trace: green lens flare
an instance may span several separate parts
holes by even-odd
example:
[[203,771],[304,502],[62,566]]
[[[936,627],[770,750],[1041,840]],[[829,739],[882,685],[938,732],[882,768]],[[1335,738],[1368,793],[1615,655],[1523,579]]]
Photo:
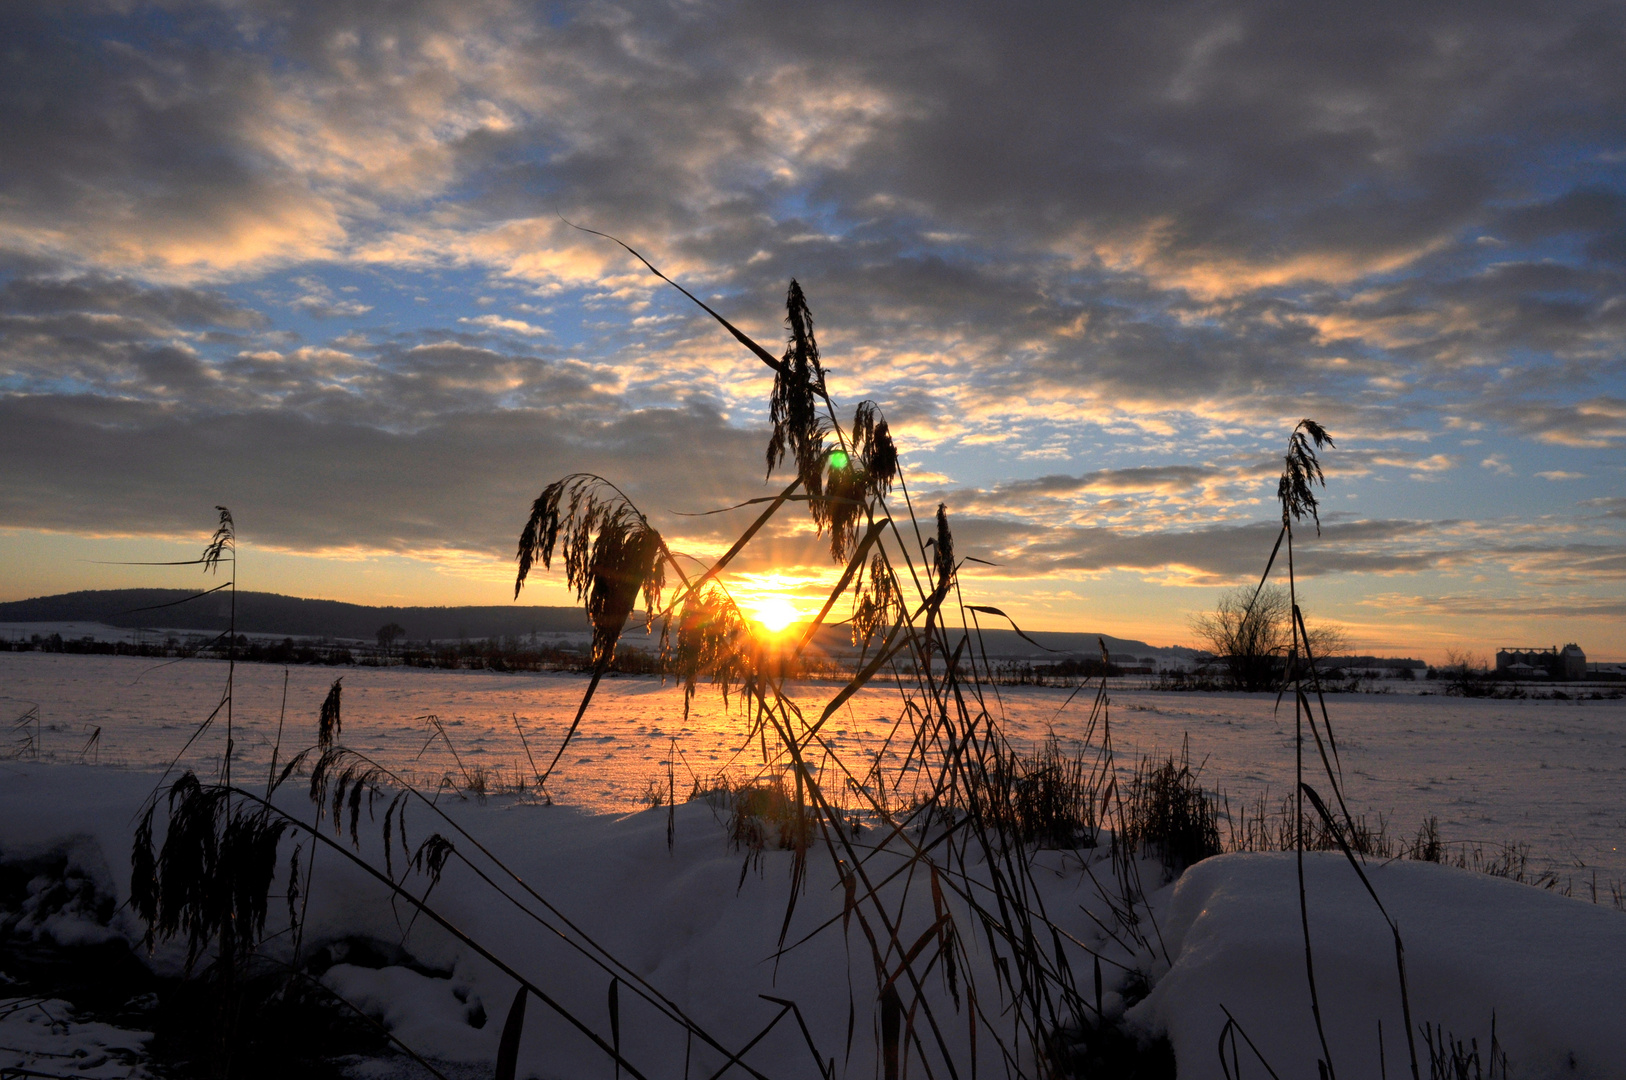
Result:
[[839,470],[847,468],[849,463],[849,457],[845,452],[838,450],[830,452],[829,461],[831,468]]

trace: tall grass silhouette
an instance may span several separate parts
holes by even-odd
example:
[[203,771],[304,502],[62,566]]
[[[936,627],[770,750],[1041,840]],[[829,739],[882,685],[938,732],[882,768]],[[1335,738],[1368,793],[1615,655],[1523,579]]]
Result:
[[[1144,765],[1123,784],[1113,751],[1105,643],[1079,756],[1052,745],[1026,755],[1008,740],[981,629],[984,618],[1016,625],[1000,608],[966,601],[949,507],[917,513],[883,409],[866,399],[847,412],[829,394],[807,295],[793,279],[786,292],[786,344],[777,356],[674,283],[772,372],[766,470],[795,473],[780,491],[727,508],[755,513],[723,555],[707,564],[679,554],[613,479],[575,472],[544,486],[519,531],[515,592],[558,560],[592,627],[592,672],[573,717],[544,769],[531,768],[542,792],[583,725],[627,623],[640,605],[688,702],[705,682],[738,703],[740,748],[759,747],[771,779],[712,793],[730,806],[729,834],[741,848],[786,850],[791,886],[777,935],[777,959],[824,935],[857,933],[850,994],[846,1065],[859,1015],[867,1011],[876,1033],[876,1074],[898,1080],[910,1069],[957,1080],[993,1060],[1011,1078],[1078,1074],[1101,1055],[1138,1053],[1114,1028],[1104,998],[1104,966],[1117,987],[1145,986],[1146,975],[1074,936],[1046,908],[1034,867],[1044,846],[1107,850],[1082,862],[1108,916],[1089,915],[1103,935],[1145,965],[1170,959],[1143,876],[1147,856],[1175,869],[1220,850],[1216,808],[1186,758]],[[640,1080],[657,1067],[628,1059],[621,1032],[623,997],[641,998],[654,1018],[718,1053],[729,1067],[760,1077],[744,1056],[777,1025],[794,1021],[806,1041],[809,1069],[833,1080],[839,1057],[814,1039],[791,992],[770,999],[779,1011],[753,1039],[732,1043],[706,1029],[648,980],[591,937],[420,790],[341,740],[339,683],[319,716],[317,739],[254,792],[232,782],[228,756],[215,785],[187,774],[167,789],[168,836],[154,852],[155,795],[138,830],[132,884],[152,938],[184,937],[193,959],[209,951],[247,963],[263,933],[278,844],[295,834],[312,847],[301,877],[296,849],[287,888],[290,923],[301,926],[318,847],[360,868],[399,901],[513,978],[518,986],[499,1046],[498,1077],[512,1077],[530,996],[591,1041],[615,1071]],[[1298,736],[1294,830],[1312,1010],[1321,1026],[1303,878],[1307,804],[1365,882],[1342,792],[1341,767],[1295,589],[1294,524],[1319,515],[1313,487],[1324,482],[1317,452],[1333,443],[1321,425],[1305,419],[1291,433],[1278,493],[1283,524],[1254,598],[1284,552],[1293,631],[1282,695],[1292,694]],[[433,885],[454,865],[579,954],[605,979],[610,1029],[565,1007],[540,973],[520,971],[497,944],[469,935],[432,902]],[[784,644],[767,648],[729,592],[727,573],[743,551],[805,510],[839,572],[816,614]],[[821,704],[806,705],[786,675],[823,626],[844,619],[861,654],[856,670]],[[900,704],[883,752],[860,758],[827,736],[826,726],[857,693],[885,686]],[[795,916],[814,860],[823,860],[843,893],[840,915],[794,938]],[[302,819],[275,803],[277,790],[308,765],[313,817]],[[382,867],[361,856],[361,816],[381,804]],[[1331,803],[1306,781],[1303,736],[1308,729],[1325,772]],[[436,830],[408,847],[406,809],[428,814]],[[234,556],[225,512],[205,565]],[[663,280],[671,281],[634,249],[614,240]],[[1394,932],[1404,1002],[1404,951]],[[1234,1064],[1239,1029],[1226,1025]],[[1335,1075],[1323,1037],[1323,1071]]]
[[[1072,958],[1092,952],[1046,916],[1032,873],[1033,842],[1043,836],[1095,843],[1096,824],[1116,812],[1128,822],[1107,752],[1095,767],[1056,781],[1061,762],[1023,760],[1003,735],[974,611],[1004,619],[999,609],[963,603],[951,519],[943,504],[925,524],[916,516],[884,413],[873,401],[860,402],[847,425],[826,384],[808,300],[796,280],[786,292],[786,346],[778,358],[695,299],[775,374],[769,409],[768,472],[788,465],[796,476],[764,509],[721,558],[694,577],[626,496],[605,478],[570,476],[546,487],[520,534],[516,593],[537,564],[550,567],[556,538],[562,536],[566,579],[585,600],[599,664],[605,663],[639,595],[688,694],[703,677],[744,698],[742,739],[761,739],[766,755],[789,765],[784,784],[735,794],[735,837],[762,835],[750,818],[772,817],[780,845],[790,849],[792,886],[778,940],[785,945],[811,857],[822,850],[847,890],[842,922],[857,924],[874,972],[881,1074],[898,1078],[913,1054],[928,1073],[955,1077],[980,1040],[992,1043],[1013,1075],[1042,1071],[1053,1033],[1089,1023],[1089,1005],[1075,983]],[[719,579],[728,566],[768,524],[803,503],[841,574],[787,651],[794,659],[846,599],[855,643],[865,650],[860,669],[815,713],[802,709]],[[851,763],[823,734],[824,725],[856,692],[884,681],[905,701],[898,755]],[[1133,884],[1135,854],[1114,836],[1120,882],[1113,890],[1125,930],[1150,949],[1144,891]],[[923,927],[907,898],[912,883],[930,882],[933,918]],[[852,825],[857,808],[881,835],[860,849]],[[1108,701],[1103,690],[1090,717],[1105,730]],[[579,726],[597,682],[590,682],[566,742]],[[965,942],[984,940],[991,955],[975,961]],[[903,861],[882,874],[879,851],[890,851]],[[934,969],[947,982],[947,995],[927,989]],[[993,987],[977,987],[979,969],[992,972]],[[666,276],[624,243],[657,276]]]

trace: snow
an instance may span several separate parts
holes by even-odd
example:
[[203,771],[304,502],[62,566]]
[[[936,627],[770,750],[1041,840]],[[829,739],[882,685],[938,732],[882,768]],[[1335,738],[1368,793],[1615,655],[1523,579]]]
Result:
[[[1493,1010],[1498,1040],[1518,1077],[1618,1077],[1626,1074],[1626,918],[1616,911],[1501,879],[1426,863],[1397,862],[1364,868],[1405,943],[1411,1011],[1415,1024],[1431,1023],[1489,1050]],[[1162,933],[1174,963],[1129,1017],[1147,1029],[1168,1032],[1184,1080],[1224,1076],[1215,1050],[1228,1008],[1280,1076],[1313,1076],[1320,1051],[1310,1007],[1300,924],[1294,856],[1290,853],[1228,854],[1199,863],[1183,874],[1163,908]],[[1389,928],[1342,854],[1312,853],[1305,856],[1306,889],[1321,1010],[1338,1076],[1410,1076],[1394,951]],[[1382,1021],[1386,1061],[1379,1067],[1377,1026]]]
[[33,1070],[39,1075],[84,1077],[88,1080],[132,1080],[149,1075],[139,1063],[151,1034],[125,1030],[101,1022],[81,1020],[69,1002],[51,998],[4,996],[4,980],[0,978],[0,1074],[10,1069]]
[[[1580,891],[1626,878],[1626,701],[1487,700],[1399,693],[1331,696],[1328,701],[1346,772],[1346,793],[1352,813],[1386,816],[1392,832],[1409,838],[1427,817],[1436,816],[1443,838],[1497,848],[1508,841],[1529,845],[1532,871],[1553,871]],[[342,676],[346,742],[431,787],[443,772],[458,768],[443,743],[428,741],[427,714],[439,716],[466,766],[508,783],[531,772],[514,725],[517,716],[539,765],[547,765],[587,683],[582,676],[388,668],[295,667],[288,670],[285,747],[308,745],[321,702],[333,680]],[[0,720],[38,705],[46,758],[75,761],[96,726],[102,735],[87,758],[138,768],[162,767],[220,699],[227,665],[216,661],[171,661],[33,653],[0,653]],[[759,755],[735,756],[742,720],[705,687],[685,720],[681,691],[652,678],[607,678],[550,787],[558,800],[604,812],[636,808],[651,779],[664,788],[673,737],[679,740],[674,769],[679,795],[722,772],[748,777],[763,769]],[[1122,687],[1113,689],[1113,737],[1125,768],[1141,753],[1176,751],[1187,734],[1205,785],[1225,792],[1234,811],[1266,792],[1274,799],[1292,790],[1292,711],[1277,716],[1273,695],[1153,692]],[[283,667],[239,664],[234,709],[235,775],[264,775],[283,708]],[[1082,693],[1065,711],[1066,689],[1001,687],[997,692],[1007,731],[1018,743],[1037,743],[1052,729],[1065,741],[1079,735],[1090,695]],[[843,750],[876,748],[898,712],[895,695],[875,689],[856,695],[826,731]],[[216,774],[224,735],[217,733],[200,740],[186,763],[207,777]],[[836,691],[828,684],[795,687],[799,700],[819,703]]]
[[339,963],[326,971],[322,982],[363,1012],[381,1019],[393,1033],[445,1062],[482,1063],[495,1061],[501,1015],[496,1023],[482,1024],[482,1030],[471,1027],[471,1017],[483,1017],[484,1011],[468,1003],[469,988],[455,983],[454,979],[433,977],[400,965],[374,969]]
[[[822,1058],[836,1057],[840,1076],[869,1076],[874,1060],[875,988],[862,938],[841,928],[842,894],[828,858],[815,851],[787,940],[828,926],[775,962],[774,954],[789,892],[789,852],[765,851],[755,863],[727,844],[724,810],[697,799],[676,808],[674,848],[667,851],[665,809],[615,816],[501,796],[484,802],[444,799],[446,812],[552,904],[552,913],[507,881],[508,899],[478,880],[474,865],[500,880],[493,865],[422,806],[407,815],[414,844],[435,827],[451,836],[469,862],[451,861],[429,900],[451,923],[530,979],[608,1041],[610,980],[589,939],[619,961],[622,1051],[649,1076],[678,1075],[687,1054],[692,1074],[710,1075],[724,1060],[662,1015],[663,1007],[640,998],[631,980],[642,979],[727,1046],[743,1046],[780,1012],[764,995],[796,1000]],[[1468,871],[1406,862],[1367,867],[1373,884],[1405,936],[1413,1015],[1487,1047],[1492,1013],[1516,1077],[1620,1077],[1626,1046],[1626,917],[1614,910]],[[1040,852],[1036,875],[1046,907],[1065,930],[1117,962],[1144,969],[1153,981],[1152,994],[1126,1014],[1132,1028],[1171,1039],[1183,1077],[1221,1076],[1215,1049],[1226,1005],[1281,1076],[1311,1075],[1317,1048],[1307,1006],[1293,857],[1280,854],[1227,855],[1200,863],[1154,896],[1157,947],[1133,953],[1109,941],[1080,907],[1110,923],[1111,916],[1074,853]],[[488,1068],[517,983],[490,963],[324,847],[318,854],[304,956],[326,945],[335,961],[322,976],[327,985],[384,1022],[416,1051],[450,1064]],[[1376,1030],[1383,1021],[1388,1076],[1407,1076],[1390,933],[1341,855],[1305,857],[1323,1012],[1340,1077],[1379,1076]],[[119,902],[128,897],[126,863],[132,820],[155,775],[74,765],[0,764],[0,859],[60,850]],[[533,997],[526,1015],[519,1076],[597,1076],[608,1063],[586,1038]],[[747,1056],[752,1066],[778,1078],[819,1075],[793,1016],[785,1018]],[[917,883],[907,908],[916,932],[933,917],[928,890]],[[379,826],[363,817],[361,855],[382,866]],[[305,794],[292,783],[278,797],[289,813],[311,820]],[[381,966],[345,950],[354,941],[399,953]],[[135,943],[141,931],[121,908],[108,929]],[[953,1023],[964,1024],[934,976],[927,988]],[[850,1063],[845,1052],[850,986],[857,1020]],[[1107,1012],[1119,1011],[1116,977],[1108,966]],[[180,948],[171,944],[153,962],[173,972]],[[898,864],[894,852],[874,855],[877,875]],[[282,933],[267,947],[286,958],[291,936]],[[984,1038],[981,1071],[1000,1072]],[[969,1057],[962,1027],[946,1036]],[[123,1036],[88,1028],[110,1048]],[[391,1075],[388,1063],[372,1062],[366,1075]],[[1159,868],[1146,863],[1143,877],[1155,889]],[[1076,971],[1089,970],[1082,950],[1071,957]],[[272,932],[286,919],[273,904]]]
[[[685,720],[679,691],[647,679],[608,680],[557,785],[558,806],[512,792],[477,801],[442,795],[438,807],[547,901],[539,901],[424,805],[407,812],[412,845],[440,830],[459,850],[427,897],[448,922],[609,1042],[611,977],[618,980],[621,1049],[648,1076],[708,1075],[726,1060],[671,1019],[681,1011],[726,1047],[744,1047],[794,1000],[809,1032],[783,1015],[748,1053],[751,1066],[776,1077],[812,1077],[833,1057],[840,1077],[870,1076],[878,1034],[873,966],[859,928],[843,926],[843,892],[828,854],[815,850],[787,932],[793,950],[776,956],[790,892],[790,853],[768,850],[753,858],[727,842],[727,808],[698,798],[675,807],[670,851],[666,808],[624,813],[651,777],[664,777],[672,737],[682,738],[677,791],[725,766],[741,722],[704,691]],[[40,707],[41,759],[0,762],[0,864],[55,857],[81,891],[30,881],[21,912],[0,912],[0,922],[39,943],[140,942],[142,929],[125,906],[133,822],[167,762],[220,697],[224,664],[0,653],[0,708]],[[1171,1040],[1182,1077],[1223,1076],[1216,1049],[1228,1007],[1280,1077],[1312,1075],[1319,1048],[1309,1010],[1293,856],[1239,853],[1206,860],[1160,890],[1161,866],[1142,863],[1154,919],[1141,925],[1147,944],[1132,945],[1090,877],[1109,874],[1103,849],[1036,854],[1038,896],[1063,930],[1106,957],[1106,1012],[1135,1031]],[[1366,873],[1405,937],[1412,1016],[1489,1049],[1492,1015],[1515,1078],[1626,1076],[1626,914],[1501,879],[1424,863],[1370,861]],[[1626,824],[1626,705],[1381,696],[1332,700],[1353,811],[1392,811],[1403,825],[1437,812],[1445,835],[1529,840],[1555,862],[1581,854],[1604,871],[1626,876],[1614,848]],[[423,915],[329,847],[318,850],[300,959],[324,955],[322,981],[453,1073],[487,1073],[518,984],[489,957]],[[425,712],[437,712],[465,761],[512,773],[523,760],[511,716],[518,713],[544,761],[585,684],[577,677],[390,669],[291,669],[281,761],[312,737],[315,713],[333,677],[345,677],[343,740],[391,765],[431,777],[456,766],[443,744],[426,746]],[[1329,1044],[1339,1077],[1409,1076],[1390,931],[1341,854],[1305,856],[1312,941]],[[1116,692],[1112,717],[1121,764],[1189,738],[1206,780],[1233,793],[1289,788],[1293,728],[1266,696]],[[234,777],[252,789],[264,784],[283,696],[283,669],[241,664],[236,680]],[[23,1008],[0,1019],[0,1044],[128,1068],[144,1037],[72,1018],[59,1028]],[[602,1075],[604,1053],[552,1007],[530,997],[520,1049],[520,1077]],[[1061,710],[1066,691],[1000,688],[1000,706],[1013,739],[1071,738],[1079,712]],[[877,747],[896,703],[875,692],[858,695],[827,729],[850,753]],[[884,893],[904,906],[899,936],[910,941],[936,919],[929,888],[900,876]],[[935,971],[925,990],[949,1026],[943,1037],[969,1060],[966,1018]],[[973,977],[992,996],[989,956],[960,906]],[[183,763],[212,778],[225,740],[217,729]],[[293,959],[285,909],[274,899],[267,951]],[[384,866],[380,822],[362,815],[359,857]],[[73,763],[84,725],[102,726],[101,766]],[[277,804],[301,822],[313,820],[302,782],[281,789]],[[1125,1011],[1125,968],[1144,972],[1151,994]],[[156,971],[178,973],[185,948],[172,941],[149,958]],[[904,863],[896,845],[868,856],[877,877]],[[1004,1074],[990,1039],[980,1038],[979,1074]],[[406,1075],[397,1061],[358,1064],[358,1076]],[[311,838],[289,836],[272,891],[283,887],[288,848]],[[737,775],[761,770],[761,761],[734,760]],[[1087,973],[1090,956],[1078,948],[1069,962]],[[803,700],[818,701],[831,687],[806,686]],[[430,882],[413,873],[407,887],[421,896]],[[71,1004],[42,1004],[59,1021]]]
[[[623,1051],[651,1076],[673,1075],[688,1054],[695,1072],[712,1072],[724,1063],[717,1051],[694,1044],[625,980],[641,976],[727,1046],[744,1046],[780,1011],[760,994],[796,998],[826,1057],[843,1054],[848,1008],[848,944],[837,925],[776,964],[772,960],[789,890],[789,853],[768,851],[742,875],[746,855],[729,848],[720,810],[698,800],[677,808],[676,848],[668,853],[664,810],[617,817],[500,798],[485,803],[449,801],[451,814],[552,903],[575,928],[526,899],[549,925],[525,916],[455,860],[431,895],[436,910],[608,1037],[607,995],[611,975],[564,939],[597,942],[626,965],[620,990]],[[340,961],[323,973],[327,985],[385,1022],[418,1052],[451,1063],[490,1062],[517,985],[509,976],[399,901],[392,906],[383,888],[325,848],[317,858],[305,950],[356,940],[403,946],[413,964],[370,968]],[[87,767],[9,763],[0,766],[0,855],[37,854],[60,842],[84,855],[95,843],[103,887],[121,902],[128,898],[127,874],[108,869],[123,864],[133,817],[155,776]],[[520,1075],[578,1076],[603,1070],[605,1056],[562,1019],[532,999],[524,1030]],[[793,1017],[784,1020],[752,1050],[751,1064],[777,1076],[820,1075]],[[841,912],[842,896],[827,858],[814,858],[791,941]],[[853,1062],[873,1062],[873,985],[862,968],[855,980],[858,1016]],[[364,827],[362,851],[380,866],[383,861],[377,827]],[[414,842],[426,835],[432,820],[422,808],[409,814]],[[285,790],[287,809],[309,820],[303,793]],[[174,944],[155,958],[161,968],[178,971],[180,950]],[[459,838],[460,851],[489,873],[493,865]],[[289,935],[271,941],[272,955],[287,954]],[[119,924],[133,943],[140,931],[126,919]]]

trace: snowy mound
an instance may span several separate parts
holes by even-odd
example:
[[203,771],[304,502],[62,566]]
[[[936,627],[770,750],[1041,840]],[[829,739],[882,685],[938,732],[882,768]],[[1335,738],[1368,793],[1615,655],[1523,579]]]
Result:
[[[858,926],[845,920],[841,883],[827,861],[813,860],[789,922],[791,853],[770,849],[753,857],[728,844],[725,810],[698,800],[676,808],[670,849],[666,809],[615,817],[497,797],[484,804],[448,798],[442,808],[468,832],[434,888],[421,874],[404,878],[470,940],[465,942],[419,915],[336,849],[325,847],[299,870],[311,897],[301,933],[288,932],[278,900],[265,955],[282,964],[292,960],[450,1074],[489,1075],[517,983],[470,941],[545,988],[562,1011],[532,999],[518,1047],[519,1076],[607,1075],[605,1055],[565,1012],[639,1062],[649,1076],[713,1074],[728,1060],[670,1019],[681,1012],[764,1075],[793,1076],[870,1076],[876,1057],[875,992]],[[1037,853],[1035,882],[1046,910],[1073,942],[1069,963],[1087,974],[1092,950],[1105,959],[1104,1013],[1146,1039],[1168,1038],[1181,1079],[1225,1076],[1217,1051],[1228,1010],[1279,1078],[1314,1077],[1320,1051],[1306,979],[1295,861],[1291,854],[1233,854],[1205,860],[1151,896],[1156,928],[1142,910],[1126,925],[1091,881],[1109,873],[1105,849]],[[1373,863],[1366,873],[1403,935],[1421,1075],[1430,1076],[1423,1025],[1476,1045],[1489,1068],[1492,1026],[1511,1078],[1624,1076],[1626,1065],[1626,915],[1489,876],[1420,862]],[[14,934],[62,946],[123,939],[157,970],[178,973],[184,956],[174,941],[147,957],[128,906],[128,855],[136,811],[157,778],[121,770],[11,763],[0,767],[0,867],[59,865],[57,880],[40,871],[0,921]],[[1332,1061],[1341,1079],[1411,1076],[1391,932],[1349,864],[1336,853],[1305,856],[1306,891],[1321,1009]],[[933,888],[903,873],[885,888],[905,890],[912,927],[933,923]],[[341,848],[385,866],[377,820],[362,809],[357,849],[344,826]],[[410,818],[413,842],[448,823],[421,809]],[[291,784],[278,803],[309,821],[314,808]],[[1004,1075],[987,1038],[978,1042],[979,1075]],[[490,887],[499,876],[474,841],[527,883]],[[906,864],[883,846],[873,857],[877,878]],[[1268,1075],[1239,1038],[1242,1075]],[[969,1062],[965,1029],[943,1033]],[[1138,873],[1154,888],[1162,867],[1144,862]],[[400,1067],[380,1059],[362,1071],[386,1076]],[[141,1042],[101,1040],[134,1058]],[[972,942],[971,967],[987,965],[982,942]]]
[[[1492,1016],[1513,1077],[1618,1077],[1626,1074],[1626,918],[1614,910],[1489,876],[1426,863],[1371,864],[1365,871],[1404,939],[1413,1022],[1447,1030],[1465,1042],[1475,1037],[1488,1070]],[[1162,935],[1174,964],[1129,1016],[1152,1031],[1166,1032],[1174,1047],[1182,1080],[1224,1076],[1216,1047],[1228,1009],[1280,1077],[1315,1076],[1320,1051],[1308,992],[1294,855],[1290,853],[1230,854],[1203,861],[1183,874],[1162,910]],[[1392,934],[1342,854],[1306,854],[1305,881],[1320,1007],[1334,1065],[1340,1077],[1410,1076]],[[1245,1075],[1265,1075],[1242,1044]],[[1424,1035],[1417,1033],[1422,1075],[1429,1075]],[[1380,1021],[1385,1061],[1378,1057]]]

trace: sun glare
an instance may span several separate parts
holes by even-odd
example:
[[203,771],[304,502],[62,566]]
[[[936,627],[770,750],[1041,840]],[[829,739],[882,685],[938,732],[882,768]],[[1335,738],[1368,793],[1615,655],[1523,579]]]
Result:
[[753,609],[756,621],[764,628],[772,633],[780,633],[802,617],[800,611],[788,600],[781,596],[766,596],[755,602]]

